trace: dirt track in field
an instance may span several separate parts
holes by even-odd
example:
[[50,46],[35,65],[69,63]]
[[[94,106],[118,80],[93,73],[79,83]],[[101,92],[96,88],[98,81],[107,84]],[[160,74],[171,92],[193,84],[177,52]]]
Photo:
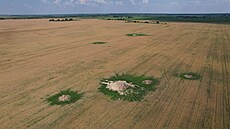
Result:
[[[2,129],[48,128],[59,129],[57,128],[76,129],[119,129],[131,128],[138,129],[157,129],[166,128],[175,129],[179,128],[184,129],[226,129],[230,128],[230,30],[230,25],[187,23],[170,23],[162,25],[124,23],[120,21],[84,20],[73,22],[48,22],[48,20],[8,20],[0,22],[0,124]],[[148,94],[142,102],[112,101],[106,96],[98,92],[100,78],[107,77],[122,72],[126,73],[152,75],[150,76],[161,77],[160,83],[157,87],[157,90]],[[45,101],[47,97],[67,88],[85,93],[83,99],[73,104],[64,106],[51,106]],[[181,80],[175,77],[174,74],[187,71],[200,73],[204,78],[200,81],[191,81]],[[136,37],[129,37],[125,35],[129,33],[142,33],[147,34],[150,36]],[[90,43],[99,41],[109,43],[96,45]]]

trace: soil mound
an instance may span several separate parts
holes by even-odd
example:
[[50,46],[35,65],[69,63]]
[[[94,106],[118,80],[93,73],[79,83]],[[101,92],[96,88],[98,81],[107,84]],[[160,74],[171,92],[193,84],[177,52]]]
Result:
[[126,92],[125,92],[127,88],[131,87],[135,87],[136,86],[131,83],[125,82],[127,81],[114,81],[116,82],[111,81],[109,82],[104,82],[102,83],[107,84],[107,87],[106,88],[113,91],[117,91],[120,95],[125,95]]
[[193,77],[193,75],[187,74],[185,74],[184,77],[190,79],[194,78]]
[[70,95],[63,95],[58,98],[59,102],[70,101],[71,97]]
[[146,80],[142,81],[142,83],[147,84],[147,85],[152,84],[153,81],[151,80]]

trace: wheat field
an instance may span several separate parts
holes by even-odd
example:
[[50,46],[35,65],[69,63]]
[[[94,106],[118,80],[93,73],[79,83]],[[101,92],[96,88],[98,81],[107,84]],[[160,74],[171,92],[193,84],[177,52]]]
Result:
[[[125,23],[121,21],[111,21],[91,19],[69,22],[50,22],[46,19],[40,20],[0,20],[0,129],[23,129],[27,128],[48,129],[138,129],[159,129],[164,128],[177,129],[226,129],[230,128],[230,25],[225,24],[191,23],[182,23],[170,22],[166,24],[145,24]],[[140,102],[131,102],[119,100],[113,101],[108,97],[98,91],[100,79],[114,75],[116,73],[128,73],[138,75],[142,75],[153,76],[159,78],[160,82],[155,91],[150,93]],[[83,98],[72,104],[61,106],[50,106],[46,99],[52,95],[69,88],[78,92],[83,93]],[[182,72],[195,72],[202,75],[202,80],[182,80],[174,75]],[[127,37],[128,33],[142,33],[148,35],[137,37]],[[94,42],[106,42],[106,44],[91,44]]]

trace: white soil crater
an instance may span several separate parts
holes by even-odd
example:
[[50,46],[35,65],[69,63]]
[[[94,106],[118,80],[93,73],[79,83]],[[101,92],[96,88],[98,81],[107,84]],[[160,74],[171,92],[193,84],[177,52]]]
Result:
[[107,85],[106,88],[113,91],[117,91],[120,95],[125,95],[131,92],[128,90],[126,90],[130,87],[134,87],[133,88],[136,86],[131,83],[127,83],[129,82],[118,80],[120,81],[114,81],[116,82],[112,81],[102,82],[102,84],[106,84]]
[[61,95],[63,96],[59,96],[58,101],[59,99],[59,103],[60,102],[70,101],[71,97],[70,95]]
[[147,85],[152,84],[153,81],[151,80],[146,80],[142,81],[142,83],[147,84]]
[[184,77],[189,79],[193,78],[193,75],[187,74],[185,74]]

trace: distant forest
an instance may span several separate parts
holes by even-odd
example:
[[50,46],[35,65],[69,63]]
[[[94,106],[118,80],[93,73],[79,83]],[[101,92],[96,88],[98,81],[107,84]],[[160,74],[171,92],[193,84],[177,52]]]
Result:
[[121,13],[117,14],[62,14],[42,15],[2,15],[0,16],[0,20],[15,19],[38,19],[57,18],[70,18],[89,19],[96,18],[96,19],[115,20],[157,20],[167,22],[191,22],[210,23],[222,23],[229,24],[230,22],[230,13],[210,14],[147,14],[149,13],[145,14],[131,13],[133,14],[127,13]]

